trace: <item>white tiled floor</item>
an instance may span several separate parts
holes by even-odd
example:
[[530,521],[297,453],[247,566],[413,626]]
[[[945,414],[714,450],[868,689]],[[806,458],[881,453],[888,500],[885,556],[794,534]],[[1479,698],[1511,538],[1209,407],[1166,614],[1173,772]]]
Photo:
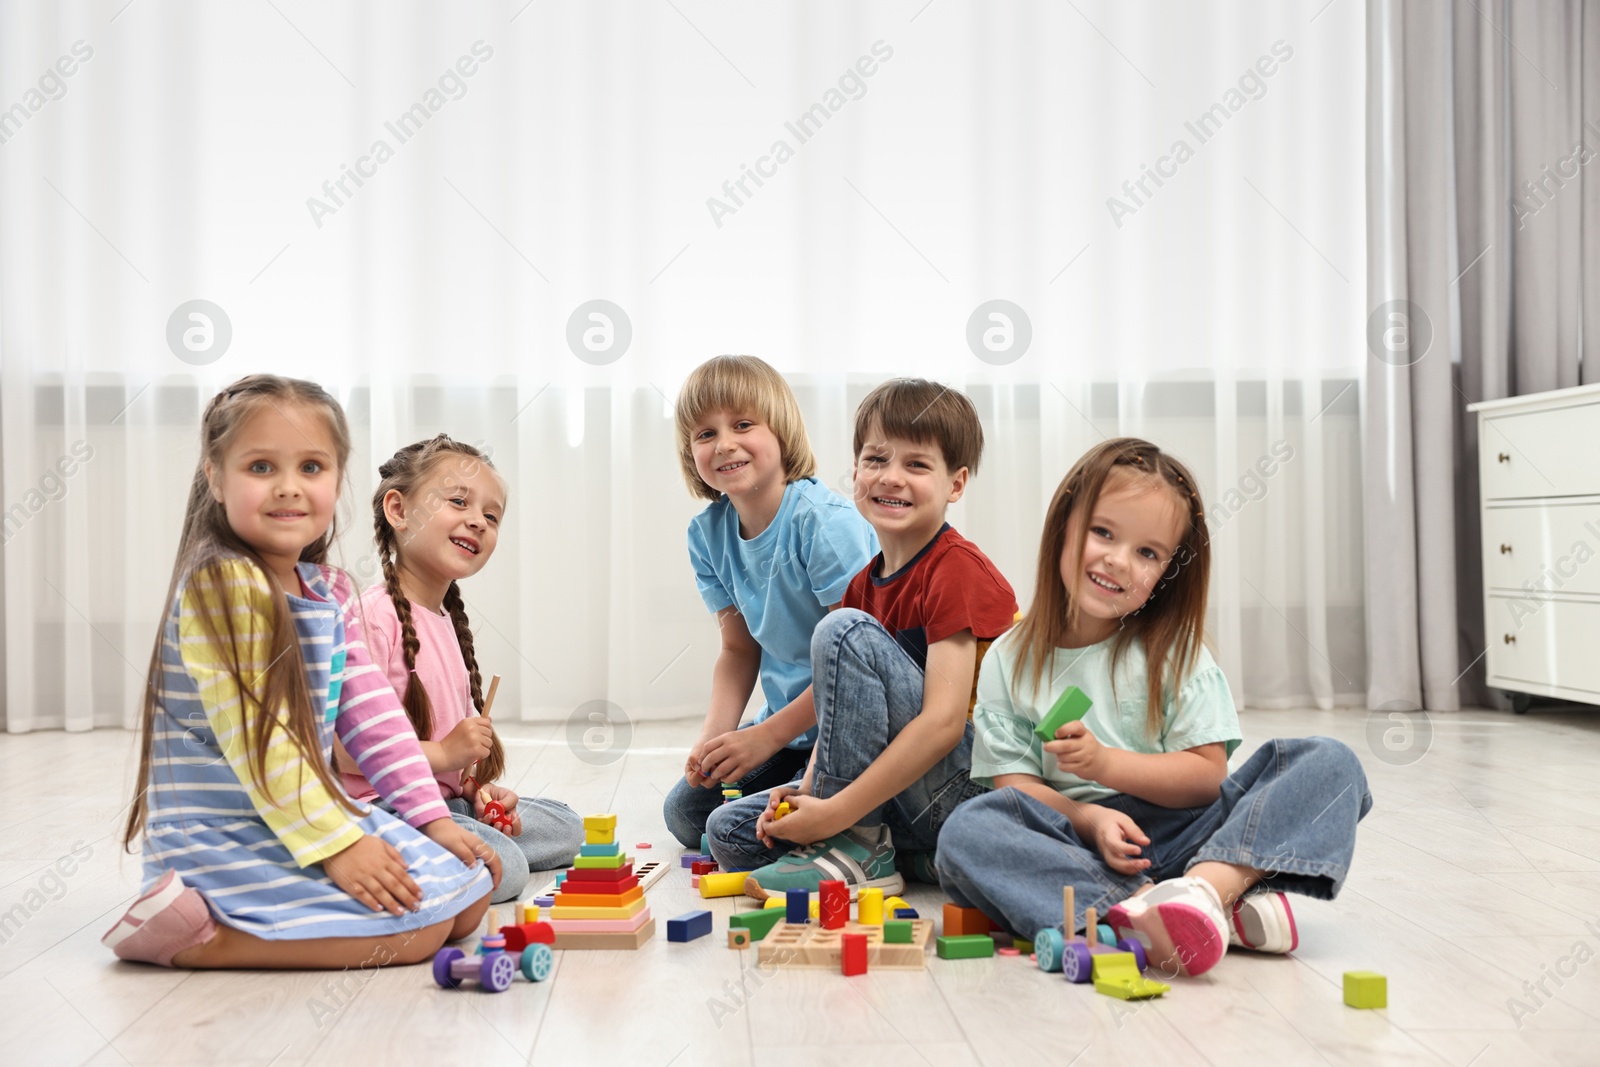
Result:
[[[821,972],[761,972],[752,953],[727,950],[722,932],[735,901],[715,901],[716,933],[685,946],[665,941],[665,919],[701,905],[679,868],[650,891],[658,938],[637,953],[562,953],[553,980],[496,995],[438,990],[423,967],[344,976],[310,973],[179,973],[117,963],[97,942],[137,887],[138,862],[117,850],[115,836],[136,759],[130,733],[40,734],[0,738],[0,937],[0,1056],[14,1064],[593,1064],[928,1064],[1274,1063],[1597,1064],[1600,1052],[1600,709],[1514,716],[1486,711],[1432,716],[1433,739],[1421,759],[1403,767],[1381,761],[1369,746],[1365,711],[1246,712],[1244,750],[1272,735],[1329,734],[1350,743],[1365,761],[1376,806],[1362,825],[1354,869],[1338,902],[1298,904],[1302,947],[1290,958],[1233,953],[1204,978],[1178,981],[1165,999],[1130,1006],[1043,974],[1016,957],[950,963],[931,958],[926,973],[872,973],[852,980]],[[622,843],[653,841],[655,858],[679,854],[660,820],[661,793],[672,781],[696,724],[639,724],[624,758],[597,769],[569,753],[559,727],[502,724],[518,790],[561,797],[583,812],[617,811]],[[1374,969],[1389,976],[1389,1009],[1361,1012],[1342,1006],[1339,977],[1345,969]],[[914,885],[906,896],[926,913],[943,901],[935,888]],[[76,845],[81,862],[58,882],[49,870]]]

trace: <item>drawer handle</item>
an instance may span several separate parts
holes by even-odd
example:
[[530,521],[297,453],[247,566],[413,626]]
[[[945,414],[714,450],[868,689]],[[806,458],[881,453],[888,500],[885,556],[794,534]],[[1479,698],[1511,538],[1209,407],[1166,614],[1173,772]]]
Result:
[[1502,452],[1498,453],[1498,462],[1503,463],[1509,462],[1510,458],[1509,454]]
[[1499,546],[1501,554],[1510,554],[1512,550],[1511,545],[1503,543]]
[[1504,634],[1504,644],[1515,644],[1516,640],[1515,636],[1510,634]]

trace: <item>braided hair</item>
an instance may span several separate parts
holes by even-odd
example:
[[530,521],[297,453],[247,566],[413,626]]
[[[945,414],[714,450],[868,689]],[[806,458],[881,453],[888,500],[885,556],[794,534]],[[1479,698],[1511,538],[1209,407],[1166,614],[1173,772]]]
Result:
[[[433,740],[434,727],[431,702],[421,679],[415,673],[417,655],[420,649],[409,600],[400,585],[398,561],[402,550],[401,537],[386,515],[383,501],[391,490],[404,497],[414,497],[437,464],[455,456],[465,470],[475,470],[479,464],[494,469],[488,457],[473,446],[442,435],[405,446],[379,467],[380,481],[373,495],[374,532],[385,585],[401,626],[401,650],[410,677],[401,701],[419,739]],[[482,676],[476,659],[472,631],[457,581],[449,582],[442,605],[450,615],[469,676],[472,701],[480,715],[484,708]],[[477,781],[486,783],[497,780],[505,771],[505,753],[501,740],[495,734],[489,754],[478,762]],[[426,506],[437,506],[432,500],[421,502]]]
[[[1018,627],[1019,662],[1027,668],[1018,671],[1012,687],[1019,702],[1026,701],[1021,684],[1027,674],[1035,697],[1043,691],[1045,669],[1081,618],[1081,606],[1064,585],[1061,574],[1080,571],[1090,512],[1110,478],[1131,476],[1171,490],[1187,515],[1180,538],[1168,567],[1142,606],[1125,616],[1112,651],[1111,667],[1113,680],[1120,657],[1134,640],[1142,641],[1147,660],[1147,730],[1158,737],[1164,722],[1164,692],[1175,693],[1182,678],[1194,667],[1204,642],[1204,624],[1209,583],[1209,538],[1205,527],[1203,503],[1192,475],[1182,463],[1153,444],[1135,437],[1106,440],[1083,455],[1059,484],[1047,511],[1038,560],[1034,603]],[[1067,545],[1069,532],[1076,534],[1074,545]]]

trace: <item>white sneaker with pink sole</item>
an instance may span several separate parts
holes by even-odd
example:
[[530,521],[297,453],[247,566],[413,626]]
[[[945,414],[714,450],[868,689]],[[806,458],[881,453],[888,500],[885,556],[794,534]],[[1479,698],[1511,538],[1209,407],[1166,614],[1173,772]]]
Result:
[[1287,898],[1283,892],[1272,891],[1252,894],[1238,899],[1231,910],[1229,934],[1230,946],[1270,953],[1289,953],[1298,946],[1298,930]]
[[1158,961],[1176,960],[1178,973],[1191,977],[1204,973],[1220,961],[1229,944],[1228,926],[1219,895],[1209,883],[1197,878],[1181,877],[1161,882],[1148,892],[1115,905],[1108,911],[1106,918],[1118,938],[1131,937],[1144,945],[1153,967],[1158,967]]

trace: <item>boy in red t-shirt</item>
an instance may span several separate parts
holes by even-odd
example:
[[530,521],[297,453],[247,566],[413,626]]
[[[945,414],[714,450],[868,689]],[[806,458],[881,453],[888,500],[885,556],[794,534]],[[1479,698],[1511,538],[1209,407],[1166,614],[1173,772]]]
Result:
[[[824,617],[812,636],[813,686],[819,733],[804,779],[733,803],[716,810],[707,825],[712,852],[724,869],[751,871],[744,891],[757,899],[795,887],[815,892],[823,879],[843,879],[853,895],[861,888],[880,887],[892,894],[905,887],[896,860],[921,880],[936,882],[932,861],[939,828],[957,804],[985,790],[971,780],[972,710],[979,662],[990,643],[1010,627],[1018,609],[1013,589],[985,555],[944,521],[947,507],[961,498],[981,456],[984,436],[970,399],[931,381],[899,378],[878,387],[862,402],[855,419],[854,502],[876,530],[882,551],[850,582],[839,609]],[[775,819],[776,807],[787,800],[789,813]]]

